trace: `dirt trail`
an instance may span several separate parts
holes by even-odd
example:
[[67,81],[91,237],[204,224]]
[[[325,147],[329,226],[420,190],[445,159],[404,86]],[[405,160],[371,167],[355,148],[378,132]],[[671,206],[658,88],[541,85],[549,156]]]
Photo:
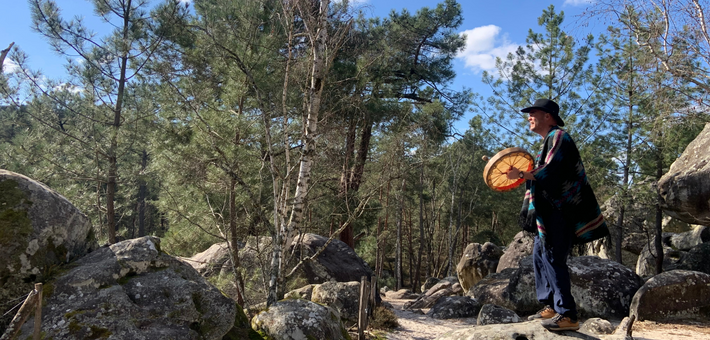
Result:
[[[399,327],[387,335],[387,340],[432,340],[449,331],[476,326],[476,317],[462,319],[442,320],[433,319],[425,315],[403,310],[402,307],[404,303],[412,300],[402,300],[383,298],[383,301],[388,302],[393,305],[394,311],[398,318]],[[635,340],[705,340],[710,339],[710,321],[692,321],[681,323],[659,323],[651,321],[635,322],[631,333]],[[429,309],[424,309],[425,314]]]

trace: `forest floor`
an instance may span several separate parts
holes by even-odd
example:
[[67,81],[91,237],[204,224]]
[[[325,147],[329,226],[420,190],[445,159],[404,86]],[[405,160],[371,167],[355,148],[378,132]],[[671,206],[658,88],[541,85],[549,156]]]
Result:
[[[422,314],[402,310],[403,303],[411,300],[388,299],[383,297],[383,301],[389,302],[394,307],[394,311],[398,318],[399,327],[386,335],[388,340],[431,340],[450,331],[475,326],[477,317],[447,320],[434,319]],[[710,320],[706,321],[693,321],[670,323],[661,323],[650,321],[634,322],[632,329],[632,335],[635,340],[681,340],[710,339]],[[425,313],[429,310],[423,309]],[[620,323],[619,319],[616,324]]]

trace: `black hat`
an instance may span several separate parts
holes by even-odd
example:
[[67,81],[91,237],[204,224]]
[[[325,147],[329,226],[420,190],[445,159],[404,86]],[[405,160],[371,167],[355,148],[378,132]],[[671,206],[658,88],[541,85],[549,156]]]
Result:
[[521,112],[527,113],[534,109],[539,109],[545,112],[550,114],[554,117],[556,121],[558,126],[564,126],[564,122],[559,115],[559,107],[557,103],[551,100],[547,99],[537,99],[532,106],[522,109]]

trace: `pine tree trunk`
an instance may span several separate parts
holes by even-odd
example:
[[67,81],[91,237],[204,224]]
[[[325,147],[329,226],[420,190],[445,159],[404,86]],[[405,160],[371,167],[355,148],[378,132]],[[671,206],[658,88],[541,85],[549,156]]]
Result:
[[424,166],[423,161],[420,168],[419,189],[419,245],[417,257],[416,271],[415,276],[414,287],[412,287],[414,292],[418,292],[419,290],[421,275],[421,268],[423,251],[425,247],[424,226],[424,206],[423,199],[424,177]]
[[[655,205],[656,214],[655,229],[656,233],[654,242],[656,253],[656,274],[659,274],[663,272],[663,267],[664,255],[662,243],[662,221],[663,215],[661,205],[663,201],[663,198],[657,190],[656,207]],[[656,182],[658,183],[663,175],[663,159],[662,150],[659,146],[656,151]],[[661,144],[662,133],[659,132],[657,145]]]
[[240,262],[238,246],[237,228],[236,197],[236,179],[231,177],[229,196],[229,225],[231,258],[235,277],[235,285],[237,289],[237,302],[240,306],[245,307],[244,292],[244,287],[240,267],[241,267]]
[[[147,193],[147,185],[145,180],[142,176],[139,180],[138,205],[138,237],[146,236],[145,223],[146,197]],[[144,174],[145,170],[147,166],[147,152],[143,149],[141,159],[141,174]]]
[[396,224],[396,239],[395,262],[395,290],[399,290],[403,287],[402,276],[402,230],[403,216],[404,200],[406,179],[402,179],[402,184],[399,202],[398,212]]

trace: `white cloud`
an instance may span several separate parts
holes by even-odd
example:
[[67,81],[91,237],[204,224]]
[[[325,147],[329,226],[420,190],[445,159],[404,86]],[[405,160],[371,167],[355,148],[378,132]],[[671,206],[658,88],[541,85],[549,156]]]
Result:
[[3,65],[2,69],[3,73],[12,73],[19,70],[19,65],[15,62],[8,58],[7,58],[3,61]]
[[79,93],[84,91],[84,89],[80,87],[71,84],[65,83],[61,83],[63,84],[58,85],[53,88],[54,91],[67,91],[74,94]]
[[583,5],[590,4],[594,3],[594,0],[565,0],[564,5],[578,6]]
[[510,53],[515,51],[518,47],[518,45],[509,41],[506,34],[501,34],[501,28],[494,25],[488,25],[461,32],[466,35],[466,44],[465,49],[456,57],[465,60],[465,66],[477,73],[483,71],[495,71],[495,62],[497,57],[504,58]]

